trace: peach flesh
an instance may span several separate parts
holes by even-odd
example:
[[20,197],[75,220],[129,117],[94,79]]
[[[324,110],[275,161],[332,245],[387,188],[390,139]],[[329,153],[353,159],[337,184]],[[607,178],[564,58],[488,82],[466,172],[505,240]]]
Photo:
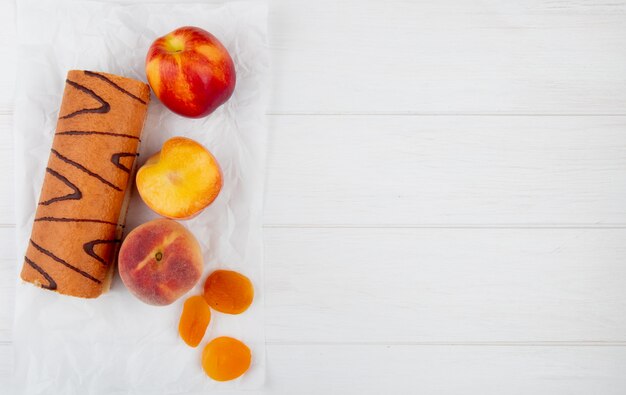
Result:
[[221,170],[214,156],[202,145],[191,139],[180,137],[173,137],[164,143],[161,151],[150,157],[137,173],[137,188],[142,199],[152,210],[163,216],[175,219],[188,219],[198,214],[216,199],[221,189],[223,182]]

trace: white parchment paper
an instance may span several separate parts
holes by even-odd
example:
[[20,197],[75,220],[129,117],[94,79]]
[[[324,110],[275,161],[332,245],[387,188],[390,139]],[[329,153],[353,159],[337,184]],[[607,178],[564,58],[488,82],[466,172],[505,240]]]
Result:
[[[170,137],[180,135],[195,139],[207,147],[218,159],[224,173],[224,187],[215,202],[194,219],[181,222],[195,234],[203,249],[205,272],[201,282],[187,296],[199,292],[208,273],[219,268],[237,270],[251,278],[255,287],[255,299],[249,310],[240,315],[233,316],[212,312],[212,321],[202,343],[193,350],[178,337],[177,327],[184,297],[168,307],[155,307],[144,304],[132,296],[116,274],[110,291],[97,299],[89,300],[62,296],[21,282],[16,274],[17,285],[14,332],[15,358],[14,393],[37,394],[117,394],[206,393],[207,389],[258,389],[264,382],[265,349],[264,342],[262,250],[261,220],[266,138],[264,120],[268,59],[266,39],[266,7],[262,1],[194,4],[127,4],[23,0],[18,2],[18,73],[15,110],[17,235],[19,250],[24,252],[27,245],[56,123],[67,70],[78,69],[108,72],[145,81],[144,59],[149,46],[154,39],[180,26],[194,25],[212,32],[228,49],[236,65],[237,85],[230,100],[209,117],[197,120],[183,118],[167,110],[153,95],[142,140],[139,165]],[[252,368],[240,379],[226,383],[213,382],[201,369],[201,352],[208,340],[223,335],[240,338],[252,349]],[[135,189],[128,214],[126,233],[138,225],[156,216],[141,201]]]

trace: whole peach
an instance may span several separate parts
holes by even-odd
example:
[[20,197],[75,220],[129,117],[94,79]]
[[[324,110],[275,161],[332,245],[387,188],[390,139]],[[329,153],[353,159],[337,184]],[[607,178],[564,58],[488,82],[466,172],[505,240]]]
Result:
[[199,281],[203,271],[203,260],[199,243],[191,233],[183,226],[175,221],[167,219],[156,219],[143,224],[136,228],[128,234],[121,246],[118,259],[119,272],[122,280],[130,292],[143,302],[153,305],[169,305],[186,293]]

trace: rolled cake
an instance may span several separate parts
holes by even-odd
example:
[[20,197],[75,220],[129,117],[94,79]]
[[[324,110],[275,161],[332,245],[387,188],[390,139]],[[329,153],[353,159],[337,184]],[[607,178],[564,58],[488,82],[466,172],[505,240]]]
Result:
[[132,175],[150,95],[148,84],[139,81],[104,73],[72,70],[68,72],[56,130],[31,234],[22,269],[21,278],[40,287],[68,295],[89,298],[97,297],[108,289],[113,270],[115,256],[121,241]]

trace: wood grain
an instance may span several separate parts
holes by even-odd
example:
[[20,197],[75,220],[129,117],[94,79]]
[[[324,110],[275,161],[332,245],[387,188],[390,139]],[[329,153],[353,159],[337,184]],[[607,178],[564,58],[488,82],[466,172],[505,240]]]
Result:
[[559,117],[473,116],[469,117],[407,116],[274,116],[270,118],[270,146],[266,192],[265,225],[278,225],[442,226],[477,225],[620,225],[626,223],[626,212],[623,208],[626,192],[626,117]]
[[[497,343],[626,342],[626,300],[622,297],[626,276],[626,229],[265,229],[265,303],[267,340],[274,343],[472,343]],[[10,242],[3,246],[6,257],[20,256]],[[4,322],[0,328],[0,340],[9,340],[10,327]],[[0,288],[11,288],[16,281],[14,277],[0,284]],[[16,260],[10,259],[0,267],[14,267]],[[14,274],[16,269],[1,269],[0,274]],[[0,237],[10,234],[11,229],[0,229]]]
[[[453,0],[392,1],[361,0],[313,1],[272,0],[268,26],[273,78],[269,116],[270,143],[267,170],[265,225],[266,318],[268,379],[265,394],[351,393],[526,394],[624,394],[626,390],[626,304],[624,296],[626,248],[626,154],[626,1],[581,0],[484,0],[478,3]],[[0,64],[0,169],[0,274],[0,380],[11,375],[11,326],[18,255],[14,241],[13,154],[11,123],[15,68],[14,2],[0,2],[0,42],[5,56]]]
[[[11,265],[7,264],[7,261],[0,261],[0,342],[10,342],[12,339],[12,329],[15,306],[15,286],[18,276],[14,261],[10,261]],[[2,377],[1,369],[0,367],[0,377]]]
[[[412,393],[435,394],[480,394],[484,395],[519,394],[574,394],[587,395],[591,393],[622,394],[626,380],[622,372],[626,365],[626,354],[621,347],[596,348],[580,347],[470,347],[430,346],[399,346],[391,345],[369,346],[316,345],[276,346],[270,345],[267,352],[268,364],[268,390],[274,393],[297,394],[405,394]],[[313,371],[316,379],[310,379]]]
[[15,86],[16,66],[16,21],[15,19],[16,5],[14,1],[2,1],[0,4],[0,35],[0,46],[2,49],[2,61],[0,67],[1,76],[0,79],[0,115],[10,114],[13,108],[13,99]]
[[[626,114],[626,53],[623,49],[626,35],[626,3],[620,0],[611,2],[542,0],[518,2],[503,0],[488,0],[478,3],[451,0],[403,1],[352,0],[338,2],[334,0],[304,1],[281,0],[272,2],[269,15],[269,43],[273,64],[272,98],[269,113],[425,113],[450,114],[468,113],[491,114]],[[0,114],[11,109],[10,100],[0,93]],[[12,81],[7,79],[0,86],[0,92],[12,89]]]
[[307,2],[284,0],[272,7],[269,20],[274,82],[270,112],[275,113],[426,113],[451,114],[466,113],[497,114],[504,113],[519,114],[530,113],[589,114],[626,113],[626,53],[623,49],[626,35],[625,2],[570,1],[525,1],[489,0],[478,3],[446,0],[380,2],[375,0],[323,1]]
[[625,229],[363,229],[267,229],[266,234],[266,331],[268,340],[278,342],[330,342],[334,343],[375,342],[465,342],[626,341],[626,301],[623,297],[626,272]]
[[[623,208],[626,194],[626,119],[622,116],[584,117],[506,116],[499,117],[483,116],[271,116],[269,122],[270,138],[264,222],[267,226],[523,226],[625,226],[626,212]],[[8,171],[0,172],[0,183],[13,185],[10,116],[0,116],[0,166]],[[12,193],[5,193],[0,200],[0,224],[14,223]]]
[[12,115],[4,115],[0,114],[0,170],[0,183],[3,187],[0,191],[0,225],[5,224],[14,224],[15,220],[14,207],[15,207],[14,196],[15,191],[14,186],[14,156],[12,122]]
[[[266,394],[397,394],[417,393],[449,395],[466,394],[496,395],[557,394],[580,395],[596,394],[611,395],[622,395],[626,384],[626,378],[623,373],[626,368],[626,353],[624,347],[607,346],[603,347],[483,346],[342,345],[284,345],[268,344],[267,349],[267,378],[264,391],[245,393]],[[0,343],[0,377],[6,377],[10,372],[10,345]],[[148,394],[145,392],[132,392],[136,394]],[[219,391],[220,394],[235,393]]]

